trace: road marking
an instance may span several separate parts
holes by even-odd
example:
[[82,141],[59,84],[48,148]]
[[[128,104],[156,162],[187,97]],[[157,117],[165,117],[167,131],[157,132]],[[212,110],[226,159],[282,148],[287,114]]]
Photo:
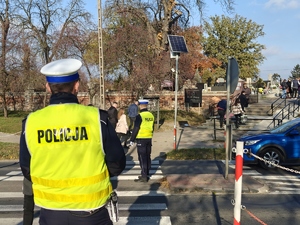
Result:
[[[154,225],[152,224],[161,225],[172,225],[170,217],[166,216],[161,216],[153,217],[155,216],[147,217],[132,217],[128,216],[130,217],[120,217],[118,222],[114,223],[114,225]],[[1,222],[6,225],[11,225],[22,224],[23,219],[21,218],[1,218]],[[39,218],[34,218],[33,225],[39,225],[38,220],[39,222]]]
[[[131,174],[136,174],[140,175],[140,170],[136,171],[138,170],[123,170],[123,173],[122,171],[121,175],[124,174],[129,174],[133,175]],[[162,174],[162,171],[160,170],[149,170],[150,175],[153,174]]]
[[[119,180],[117,181],[126,180],[132,180],[137,179],[138,175],[140,175],[140,171],[135,172],[137,173],[129,173],[132,175],[122,175],[122,174],[116,177],[111,177],[111,180]],[[23,176],[0,176],[0,181],[23,181]],[[165,176],[161,175],[151,175],[150,180],[158,180],[163,178]]]
[[[137,179],[137,176],[141,174],[139,173],[138,173],[134,175],[121,175],[116,177],[112,177],[111,180],[119,180],[117,181],[126,180],[132,180]],[[158,180],[164,178],[164,176],[162,175],[151,175],[150,180],[150,181],[153,180]]]
[[261,175],[263,176],[252,176],[252,178],[257,179],[273,180],[279,180],[294,181],[300,181],[300,176],[280,176],[282,175],[278,176],[279,175],[275,176]]
[[[152,210],[167,210],[167,207],[165,203],[146,203],[144,204],[118,204],[120,212],[121,211],[128,211],[133,210],[137,211]],[[23,210],[23,205],[0,205],[0,212],[22,212]],[[41,210],[40,209],[40,207],[36,206],[35,207],[35,211]]]
[[[161,191],[120,191],[116,190],[118,197],[138,197],[142,196],[147,197],[155,197],[168,196],[171,194]],[[23,193],[21,192],[0,192],[0,199],[3,198],[23,198]]]

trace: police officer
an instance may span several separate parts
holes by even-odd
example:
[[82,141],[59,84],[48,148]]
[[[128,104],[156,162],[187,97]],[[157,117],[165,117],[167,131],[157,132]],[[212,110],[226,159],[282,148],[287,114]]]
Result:
[[62,59],[47,64],[41,69],[41,73],[45,75],[47,80],[46,87],[51,94],[49,106],[30,114],[22,123],[22,131],[20,139],[20,164],[24,177],[32,182],[33,195],[35,204],[41,207],[39,224],[44,225],[80,225],[84,224],[97,225],[111,225],[112,221],[105,206],[113,191],[109,176],[119,175],[125,167],[126,161],[124,151],[114,129],[108,120],[107,112],[94,107],[79,105],[77,97],[79,82],[79,76],[78,71],[82,64],[77,59]]
[[132,146],[134,141],[136,140],[137,146],[138,157],[141,169],[141,175],[137,177],[139,178],[134,180],[136,182],[148,182],[149,178],[149,171],[151,167],[151,158],[152,140],[154,125],[154,117],[152,113],[147,110],[148,100],[139,100],[139,104],[140,112],[136,117],[132,134],[130,141],[130,145]]

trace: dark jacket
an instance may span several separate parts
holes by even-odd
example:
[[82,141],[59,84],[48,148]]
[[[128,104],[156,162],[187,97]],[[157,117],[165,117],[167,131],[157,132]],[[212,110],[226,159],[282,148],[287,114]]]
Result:
[[107,111],[109,120],[112,124],[116,124],[118,121],[118,113],[117,109],[113,106],[111,106]]
[[[107,112],[99,109],[100,111],[101,128],[102,140],[103,147],[105,154],[105,160],[111,177],[112,176],[116,176],[120,174],[124,170],[126,163],[126,159],[123,148],[117,135],[114,129],[108,120]],[[20,152],[19,157],[20,165],[23,175],[29,180],[31,180],[30,175],[30,164],[31,156],[28,150],[26,143],[25,137],[25,133],[26,117],[22,122],[22,130],[20,138]],[[72,94],[66,93],[59,93],[51,96],[50,100],[50,104],[77,103],[78,105],[78,100],[76,96]]]
[[246,95],[242,94],[239,96],[241,106],[243,111],[245,111],[245,109],[243,108],[248,107],[248,98],[247,100]]
[[138,106],[134,103],[132,104],[128,107],[128,117],[129,117],[133,118],[137,116],[138,112]]
[[227,101],[224,99],[223,99],[219,101],[217,105],[217,109],[219,110],[223,110],[226,111],[227,105]]

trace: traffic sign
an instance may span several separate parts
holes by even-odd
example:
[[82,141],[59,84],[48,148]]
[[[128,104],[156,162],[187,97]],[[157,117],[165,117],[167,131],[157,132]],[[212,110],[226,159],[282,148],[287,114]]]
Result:
[[230,84],[230,93],[233,94],[236,89],[239,79],[239,69],[238,64],[235,58],[231,57],[230,56],[228,63],[226,74],[226,82]]

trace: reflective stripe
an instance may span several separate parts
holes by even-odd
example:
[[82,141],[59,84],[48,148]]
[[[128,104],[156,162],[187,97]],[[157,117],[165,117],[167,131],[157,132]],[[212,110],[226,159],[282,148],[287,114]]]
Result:
[[60,194],[56,193],[54,194],[45,192],[38,190],[34,190],[33,189],[35,198],[44,199],[56,202],[76,203],[89,202],[96,201],[99,199],[107,198],[107,196],[109,196],[112,191],[112,187],[113,186],[109,185],[109,188],[107,188],[98,192],[94,193],[86,194]]
[[46,179],[35,177],[31,177],[33,183],[40,185],[47,186],[45,187],[61,188],[65,188],[79,186],[87,186],[101,182],[106,179],[109,175],[108,170],[106,170],[100,174],[94,176],[83,178],[70,178],[62,180],[56,180]]

